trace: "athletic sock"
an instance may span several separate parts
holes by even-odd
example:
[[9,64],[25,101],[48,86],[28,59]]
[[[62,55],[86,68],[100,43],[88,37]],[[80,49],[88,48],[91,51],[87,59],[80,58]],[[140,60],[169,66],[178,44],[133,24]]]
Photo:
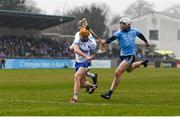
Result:
[[112,95],[113,91],[111,90],[109,90],[108,93],[110,96]]
[[95,74],[91,73],[92,72],[87,72],[87,76],[92,77],[90,78],[95,78]]
[[77,100],[78,98],[78,93],[74,93],[73,98]]

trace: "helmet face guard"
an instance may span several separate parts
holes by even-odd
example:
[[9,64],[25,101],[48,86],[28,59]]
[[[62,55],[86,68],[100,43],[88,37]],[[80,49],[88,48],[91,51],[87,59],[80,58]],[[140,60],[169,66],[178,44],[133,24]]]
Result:
[[121,18],[119,22],[120,24],[120,29],[124,31],[128,31],[132,22],[129,18]]
[[83,25],[83,24],[82,20],[79,20],[78,23],[78,28],[80,29]]
[[130,27],[130,25],[128,24],[123,24],[125,23],[121,24],[120,23],[120,28],[121,30],[127,32],[125,31],[129,31]]

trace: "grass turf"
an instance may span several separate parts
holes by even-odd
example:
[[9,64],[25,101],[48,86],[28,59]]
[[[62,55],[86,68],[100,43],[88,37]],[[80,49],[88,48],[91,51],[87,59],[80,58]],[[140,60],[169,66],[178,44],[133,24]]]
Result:
[[111,84],[114,74],[115,69],[95,69],[91,70],[99,74],[98,80],[99,88],[92,95],[88,94],[82,89],[79,95],[79,103],[76,105],[72,105],[70,101],[73,91],[73,81],[74,69],[58,69],[52,70],[48,69],[38,70],[0,70],[0,115],[25,115],[23,116],[30,115],[34,116],[38,115],[42,116],[51,115],[102,115],[123,115],[127,116],[136,115],[136,116],[143,115],[147,116],[150,115],[180,115],[180,69],[171,68],[171,69],[166,68],[162,69],[149,68],[147,69],[141,68],[129,74],[127,72],[123,75],[119,86],[112,96],[111,100],[105,100],[100,97],[100,94],[108,90]]

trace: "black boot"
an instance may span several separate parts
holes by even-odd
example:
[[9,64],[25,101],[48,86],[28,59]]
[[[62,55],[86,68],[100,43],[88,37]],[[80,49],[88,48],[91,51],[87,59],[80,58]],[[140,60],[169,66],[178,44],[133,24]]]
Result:
[[101,97],[105,99],[110,99],[111,98],[111,94],[114,92],[110,91],[104,94],[101,94]]
[[147,67],[148,65],[149,60],[147,59],[143,61],[142,64],[143,65],[145,66],[143,67]]

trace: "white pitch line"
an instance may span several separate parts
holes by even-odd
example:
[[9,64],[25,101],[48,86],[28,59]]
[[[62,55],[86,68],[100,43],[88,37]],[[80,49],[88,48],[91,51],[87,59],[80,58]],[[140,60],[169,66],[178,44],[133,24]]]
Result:
[[[159,104],[147,104],[139,103],[133,104],[135,103],[130,104],[120,103],[113,103],[115,104],[112,103],[93,103],[79,102],[78,105],[82,105],[97,106],[110,106],[108,105],[113,106],[125,106],[129,105],[138,106],[168,106],[170,105],[161,104],[163,105]],[[17,102],[32,103],[41,103],[46,104],[44,103],[59,104],[71,104],[69,100],[69,102],[53,101],[45,101],[31,100],[2,100],[1,98],[0,102]],[[180,105],[180,104],[176,104],[177,106]],[[105,101],[107,101],[106,99]],[[108,101],[110,102],[110,100]]]
[[[172,90],[174,89],[170,90],[150,90],[146,89],[148,90],[119,90],[115,92],[118,93],[163,93],[161,92],[166,93],[180,93],[179,90]],[[103,92],[106,90],[98,90],[98,92]]]

